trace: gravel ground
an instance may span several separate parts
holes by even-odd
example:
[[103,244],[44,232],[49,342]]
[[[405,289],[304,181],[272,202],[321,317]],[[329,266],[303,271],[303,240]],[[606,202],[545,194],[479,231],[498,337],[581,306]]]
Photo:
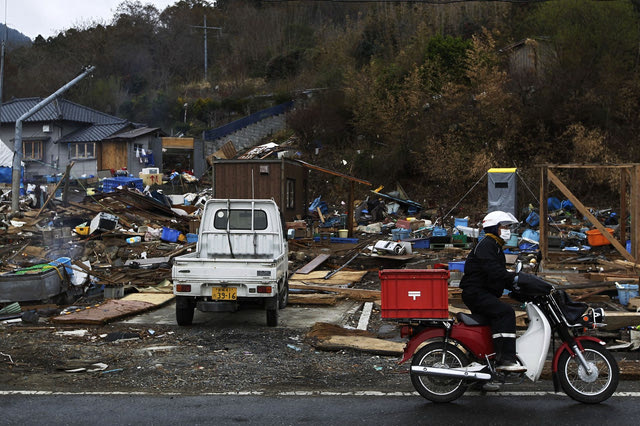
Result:
[[[222,324],[186,327],[116,323],[100,326],[51,325],[44,317],[37,325],[17,324],[0,326],[0,392],[14,390],[73,392],[133,392],[194,394],[228,392],[261,392],[267,394],[301,391],[332,391],[339,392],[381,390],[388,392],[413,392],[407,364],[398,365],[399,356],[383,356],[351,350],[329,352],[317,350],[306,336],[307,330],[279,327],[238,326],[230,328]],[[395,323],[381,320],[379,311],[374,309],[369,325],[369,332],[386,339],[399,340],[399,332]],[[640,374],[638,350],[624,354],[615,354],[618,359],[628,359],[623,376],[625,380],[637,380]],[[378,274],[371,272],[358,284],[358,288],[380,289]],[[356,312],[344,323],[348,328],[357,326],[360,312]]]
[[[367,390],[412,391],[406,366],[397,366],[398,357],[380,356],[353,351],[324,352],[316,350],[307,342],[301,331],[284,328],[213,329],[171,326],[148,328],[138,328],[123,324],[105,326],[75,327],[23,326],[17,325],[0,328],[0,390],[83,391],[89,392],[108,391],[196,394],[210,392],[253,392],[276,393],[290,391],[350,391]],[[63,334],[85,329],[87,334],[80,336]],[[91,372],[97,363],[107,364],[102,371]]]

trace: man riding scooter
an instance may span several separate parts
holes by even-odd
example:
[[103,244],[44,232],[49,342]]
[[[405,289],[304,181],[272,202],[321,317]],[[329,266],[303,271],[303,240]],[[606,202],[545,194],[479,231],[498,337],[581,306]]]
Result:
[[526,371],[525,367],[518,363],[516,356],[516,327],[515,312],[509,304],[499,301],[505,289],[512,290],[517,273],[507,271],[505,255],[502,248],[506,241],[510,239],[510,226],[519,222],[511,213],[500,211],[493,211],[485,216],[482,222],[482,226],[486,235],[470,252],[465,263],[464,274],[460,283],[463,301],[473,314],[481,314],[488,318],[490,322],[496,357],[496,370],[508,373],[520,373]]

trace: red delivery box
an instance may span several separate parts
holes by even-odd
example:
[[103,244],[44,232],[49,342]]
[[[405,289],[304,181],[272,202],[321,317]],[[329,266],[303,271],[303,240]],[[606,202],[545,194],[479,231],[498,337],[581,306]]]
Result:
[[421,319],[438,318],[448,318],[448,285],[449,271],[441,269],[389,269],[378,271],[381,282],[381,318]]

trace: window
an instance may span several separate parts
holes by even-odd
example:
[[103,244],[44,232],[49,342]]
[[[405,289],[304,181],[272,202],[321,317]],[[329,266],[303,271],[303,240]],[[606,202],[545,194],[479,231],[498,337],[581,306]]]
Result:
[[[248,209],[233,209],[229,211],[225,209],[221,209],[216,212],[214,220],[214,225],[215,229],[226,230],[228,221],[227,214],[228,212],[230,217],[229,224],[229,230],[251,230],[251,224],[252,210]],[[253,230],[265,230],[267,227],[267,219],[266,212],[262,210],[254,210]]]
[[43,158],[42,141],[23,141],[23,160],[42,160]]
[[294,209],[295,207],[295,180],[293,179],[286,179],[286,208],[289,209]]
[[70,158],[95,158],[95,143],[91,142],[89,143],[72,143],[69,148],[70,152]]

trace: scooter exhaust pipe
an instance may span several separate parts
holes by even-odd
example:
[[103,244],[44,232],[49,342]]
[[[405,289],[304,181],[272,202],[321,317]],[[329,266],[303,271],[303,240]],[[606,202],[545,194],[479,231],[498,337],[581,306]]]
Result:
[[491,380],[492,378],[491,374],[468,370],[466,369],[456,369],[440,368],[420,366],[411,366],[411,372],[421,375],[430,375],[462,379],[475,380]]

